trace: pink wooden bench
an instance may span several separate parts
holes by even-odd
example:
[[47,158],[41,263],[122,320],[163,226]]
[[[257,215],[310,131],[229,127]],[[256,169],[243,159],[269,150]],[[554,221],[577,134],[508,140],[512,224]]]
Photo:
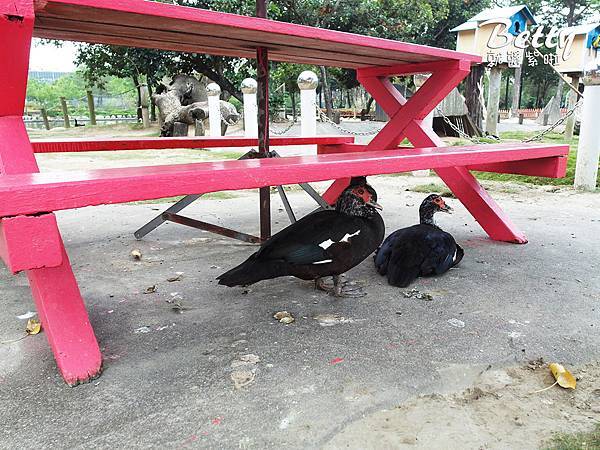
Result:
[[[0,60],[11,62],[0,66],[0,88],[4,97],[0,105],[0,256],[12,272],[26,271],[36,306],[62,376],[71,385],[98,375],[103,360],[52,211],[181,195],[327,180],[335,180],[323,197],[331,204],[352,177],[433,168],[493,240],[523,243],[527,240],[470,173],[470,169],[554,177],[564,176],[568,147],[542,144],[504,144],[447,148],[433,132],[422,125],[422,119],[468,74],[471,64],[481,61],[477,56],[382,39],[349,34],[272,21],[139,0],[0,0]],[[195,163],[161,166],[40,173],[33,153],[81,151],[101,151],[179,148],[264,146],[265,135],[258,140],[239,138],[202,138],[71,140],[30,142],[21,117],[25,99],[30,41],[32,36],[253,58],[256,48],[266,49],[273,60],[317,64],[357,69],[358,79],[392,119],[368,145],[357,145],[348,137],[271,138],[271,145],[318,144],[318,155],[312,156]],[[433,75],[407,102],[388,80],[389,76],[428,72]],[[397,147],[406,136],[415,148]]]

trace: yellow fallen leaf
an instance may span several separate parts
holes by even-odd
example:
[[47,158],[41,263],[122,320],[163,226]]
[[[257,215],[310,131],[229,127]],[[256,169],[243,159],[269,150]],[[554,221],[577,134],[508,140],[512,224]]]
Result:
[[41,330],[41,323],[36,319],[33,318],[29,319],[27,323],[26,330],[27,335],[34,335],[38,334]]
[[571,389],[576,389],[576,380],[574,376],[560,364],[556,363],[550,363],[549,367],[553,376],[561,387]]

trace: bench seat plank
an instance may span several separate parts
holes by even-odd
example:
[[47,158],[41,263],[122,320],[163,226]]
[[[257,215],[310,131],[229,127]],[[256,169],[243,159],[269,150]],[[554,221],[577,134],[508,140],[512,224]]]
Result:
[[[233,137],[178,137],[156,138],[116,138],[91,140],[87,139],[43,140],[36,140],[31,142],[35,153],[76,152],[105,151],[138,150],[184,148],[258,147],[258,138],[248,138],[241,136]],[[271,147],[298,145],[335,145],[348,144],[354,141],[353,136],[332,136],[302,137],[294,136],[292,137],[270,137],[270,143]]]
[[363,175],[387,174],[415,170],[477,165],[554,157],[565,158],[569,150],[569,146],[540,144],[499,144],[495,145],[372,151],[362,153],[338,154],[247,160],[234,160],[186,164],[40,173],[35,173],[0,176],[0,217],[76,208],[87,206],[145,200],[189,194],[196,194],[219,191],[256,188],[272,185],[282,185],[312,182]]

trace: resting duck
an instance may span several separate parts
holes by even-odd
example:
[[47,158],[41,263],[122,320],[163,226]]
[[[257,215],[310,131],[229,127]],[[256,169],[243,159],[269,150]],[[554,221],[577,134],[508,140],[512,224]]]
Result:
[[[341,282],[339,276],[361,262],[376,250],[383,240],[385,230],[383,220],[376,210],[382,208],[377,203],[377,193],[366,181],[366,177],[358,177],[353,179],[337,200],[335,210],[322,210],[304,217],[273,236],[261,245],[260,249],[241,264],[218,277],[219,284],[228,286],[249,285],[262,280],[291,275],[304,280],[315,280],[317,288],[328,291],[336,296],[355,296],[352,288]],[[324,285],[322,277],[333,276],[333,288]]]
[[464,251],[455,241],[453,236],[439,228],[434,221],[434,214],[439,211],[450,213],[452,210],[438,194],[431,194],[423,201],[419,209],[420,219],[420,224],[398,230],[388,236],[375,255],[374,260],[377,271],[382,275],[387,275],[388,283],[394,286],[407,287],[419,276],[441,275],[460,262],[464,255]]

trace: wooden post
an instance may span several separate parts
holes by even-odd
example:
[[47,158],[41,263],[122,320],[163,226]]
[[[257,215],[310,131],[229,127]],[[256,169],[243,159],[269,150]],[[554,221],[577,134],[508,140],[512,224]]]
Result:
[[549,121],[549,114],[547,111],[545,114],[544,112],[543,121],[543,126],[547,126]]
[[515,68],[514,77],[513,90],[512,101],[510,111],[510,117],[516,117],[519,115],[518,110],[520,106],[521,93],[522,65],[522,60],[521,64]]
[[519,121],[518,123],[522,125],[524,121],[524,115],[523,113],[519,113],[518,118],[519,116]]
[[[258,116],[258,134],[259,152],[265,155],[269,153],[269,110],[268,106],[269,90],[268,84],[269,78],[269,69],[268,52],[266,48],[262,47],[257,47],[256,51],[257,59],[257,94]],[[259,193],[260,213],[260,235],[261,239],[268,239],[271,235],[270,194],[270,187],[267,186],[260,189]],[[256,16],[262,18],[266,18],[268,0],[256,0]]]
[[600,70],[587,75],[583,80],[585,87],[581,123],[580,135],[577,156],[575,175],[575,187],[583,189],[592,190],[596,189],[598,170],[598,166],[600,159],[600,128],[597,120],[598,112],[600,109]]
[[497,135],[498,112],[500,97],[500,89],[502,70],[500,67],[496,66],[491,68],[489,79],[487,112],[486,121],[486,131],[492,135]]
[[46,130],[50,130],[50,126],[47,112],[46,108],[42,107],[41,110],[41,114],[44,124]]
[[[570,141],[573,137],[576,115],[572,114],[571,116],[567,118],[565,132],[565,136],[566,140]],[[572,89],[569,93],[568,104],[568,110],[574,108],[579,98],[579,97]],[[571,76],[571,86],[578,90],[579,83],[580,79],[578,75]]]
[[91,125],[95,125],[97,124],[96,119],[95,107],[94,102],[94,98],[91,90],[86,91],[87,95],[87,99],[90,118],[90,123]]
[[64,124],[65,128],[70,128],[70,123],[69,119],[68,110],[66,99],[65,97],[60,97],[61,106],[64,120]]
[[143,128],[150,128],[149,103],[149,95],[148,88],[147,84],[143,84],[140,86],[141,102],[141,112],[142,118]]

